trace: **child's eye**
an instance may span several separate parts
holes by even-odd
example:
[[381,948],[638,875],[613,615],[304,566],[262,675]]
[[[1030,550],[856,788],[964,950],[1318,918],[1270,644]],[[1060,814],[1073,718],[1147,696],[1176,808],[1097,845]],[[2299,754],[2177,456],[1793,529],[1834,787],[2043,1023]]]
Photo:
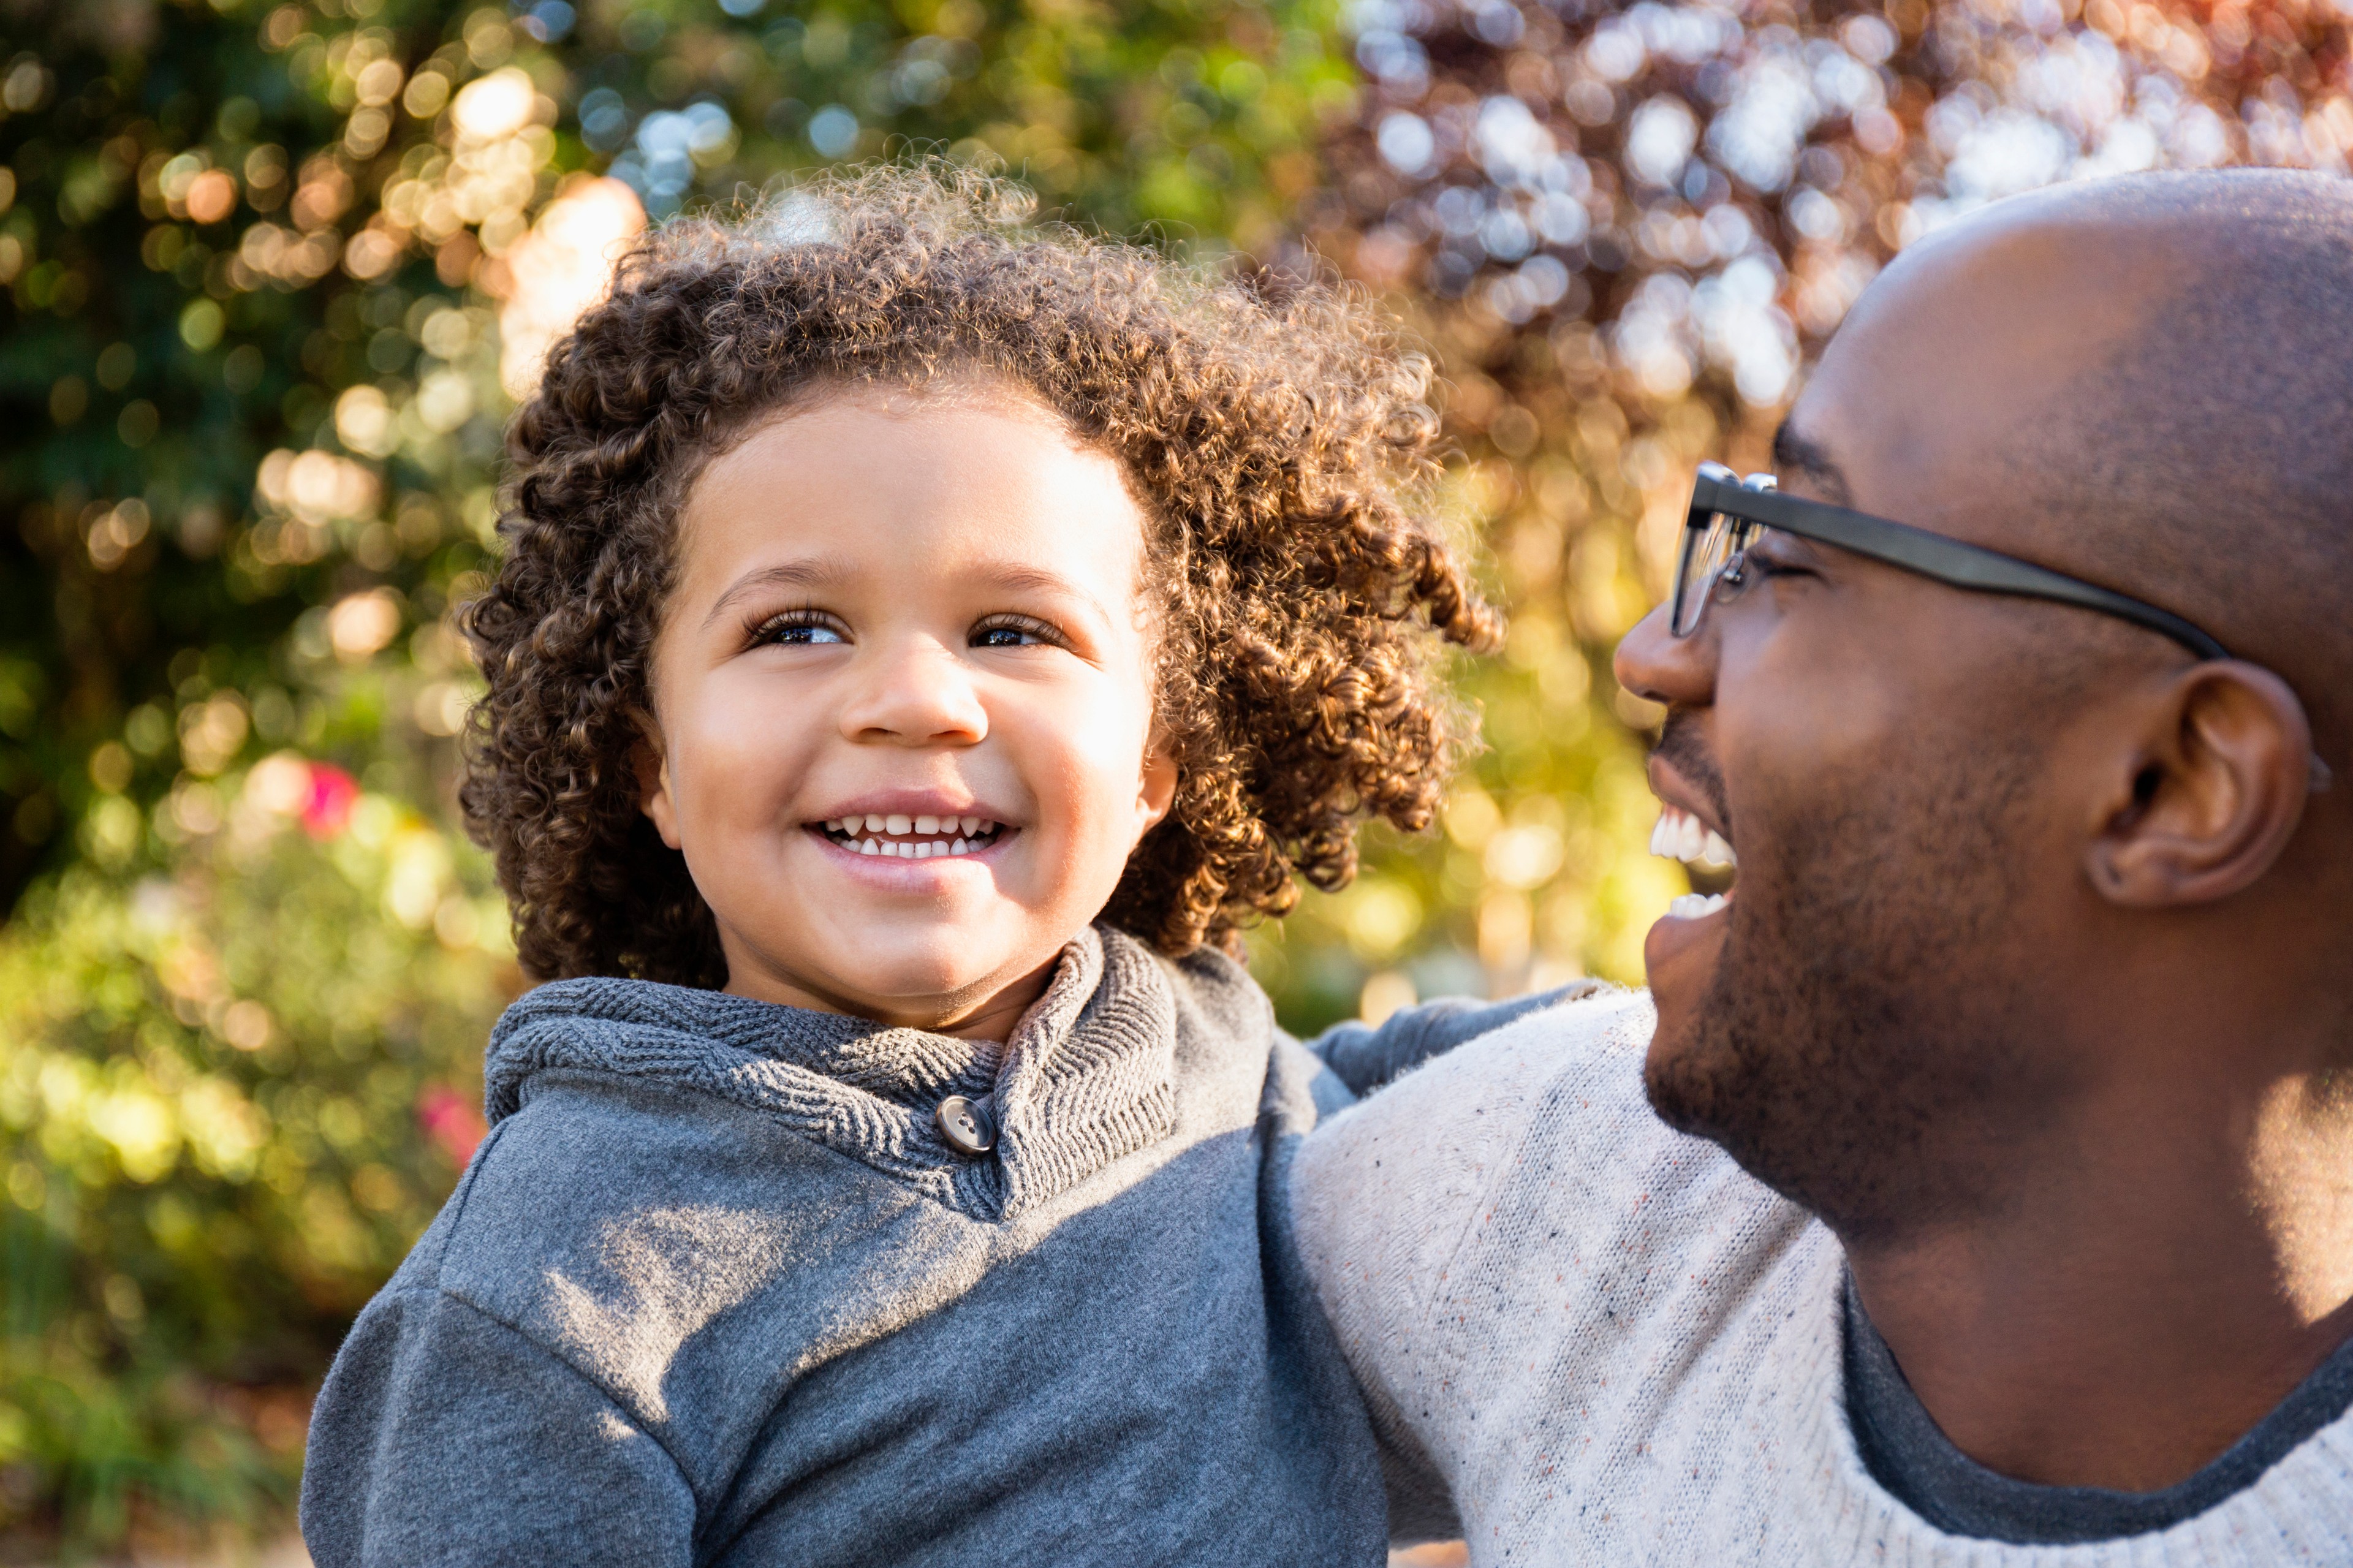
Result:
[[1007,647],[1029,646],[1065,646],[1065,640],[1058,630],[1047,623],[1024,616],[1005,616],[991,618],[974,628],[968,645],[976,647]]
[[755,644],[797,646],[846,644],[849,640],[844,629],[829,616],[816,611],[792,611],[773,617],[758,626],[752,637]]

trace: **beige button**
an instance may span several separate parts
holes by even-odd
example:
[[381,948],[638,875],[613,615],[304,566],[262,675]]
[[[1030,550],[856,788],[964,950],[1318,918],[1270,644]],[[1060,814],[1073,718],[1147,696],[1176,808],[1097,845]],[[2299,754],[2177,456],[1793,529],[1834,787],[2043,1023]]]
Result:
[[996,1129],[985,1105],[962,1096],[951,1096],[939,1102],[934,1117],[941,1135],[950,1147],[965,1155],[976,1157],[988,1153],[996,1144]]

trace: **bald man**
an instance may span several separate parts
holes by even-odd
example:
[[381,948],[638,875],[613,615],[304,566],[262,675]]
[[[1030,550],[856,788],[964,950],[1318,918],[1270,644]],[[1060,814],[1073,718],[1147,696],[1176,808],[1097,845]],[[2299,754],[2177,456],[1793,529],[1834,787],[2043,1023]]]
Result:
[[1463,1531],[1475,1563],[2353,1564],[2353,185],[2316,175],[2245,172],[2083,184],[2000,204],[1908,250],[1868,291],[1829,347],[1778,441],[1778,481],[1699,476],[1676,592],[1618,650],[1620,680],[1668,710],[1651,771],[1668,853],[1738,860],[1733,891],[1680,902],[1648,937],[1650,988],[1556,1006],[1434,1065],[1333,1122],[1301,1157],[1293,1185],[1312,1268],[1391,1447],[1392,1530],[1402,1539]]

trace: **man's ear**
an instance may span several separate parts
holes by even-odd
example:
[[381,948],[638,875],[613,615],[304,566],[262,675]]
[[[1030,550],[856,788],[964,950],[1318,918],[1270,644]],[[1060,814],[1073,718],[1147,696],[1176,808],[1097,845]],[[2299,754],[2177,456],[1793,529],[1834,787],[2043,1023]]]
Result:
[[2109,900],[2126,907],[2164,908],[2224,900],[2256,882],[2276,863],[2300,823],[2314,781],[2311,729],[2302,704],[2283,680],[2268,669],[2239,661],[2216,661],[2184,670],[2151,704],[2136,746],[2102,810],[2099,830],[2086,850],[2084,867],[2094,887]]
[[638,783],[641,809],[656,827],[665,845],[674,850],[681,848],[666,751],[658,727],[650,713],[638,716],[639,737],[631,749],[630,762]]

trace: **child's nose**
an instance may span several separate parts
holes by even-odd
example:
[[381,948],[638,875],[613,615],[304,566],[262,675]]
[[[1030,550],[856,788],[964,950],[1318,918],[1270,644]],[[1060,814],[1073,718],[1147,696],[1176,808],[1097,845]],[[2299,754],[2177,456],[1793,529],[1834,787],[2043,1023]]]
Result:
[[841,711],[842,732],[852,741],[914,745],[976,742],[988,732],[987,714],[968,671],[952,651],[930,642],[892,650],[871,663],[865,679]]

